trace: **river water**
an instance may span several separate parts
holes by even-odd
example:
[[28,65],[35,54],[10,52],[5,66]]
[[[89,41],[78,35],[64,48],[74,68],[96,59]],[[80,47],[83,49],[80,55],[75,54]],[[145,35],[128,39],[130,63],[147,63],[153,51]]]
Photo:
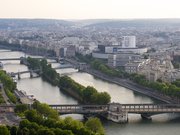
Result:
[[[166,114],[156,115],[152,117],[152,121],[147,121],[141,119],[140,115],[129,114],[129,122],[126,124],[117,124],[103,119],[103,123],[107,135],[171,135],[169,134],[176,135],[180,135],[180,116],[176,114]],[[85,86],[89,85],[95,87],[99,91],[104,91],[108,92],[111,96],[111,102],[128,103],[158,103],[158,101],[148,97],[134,92],[130,90],[115,84],[106,82],[97,78],[96,78],[89,74],[85,73],[78,72],[73,69],[62,69],[56,71],[61,74],[64,73],[75,72],[67,75],[77,82]],[[36,99],[42,102],[50,104],[77,104],[77,101],[69,96],[61,92],[58,87],[53,86],[39,78],[32,78],[34,79],[29,78],[29,74],[21,75],[22,80],[18,80],[17,85],[18,89],[25,91],[29,95],[34,95]],[[23,71],[27,70],[27,67],[19,64],[19,61],[3,61],[4,65],[4,69],[8,72],[14,72]],[[25,55],[21,52],[4,52],[0,51],[0,58],[13,58],[11,57],[17,58]],[[78,120],[84,118],[80,115],[70,115]],[[53,63],[52,66],[55,67],[59,65],[58,63]]]

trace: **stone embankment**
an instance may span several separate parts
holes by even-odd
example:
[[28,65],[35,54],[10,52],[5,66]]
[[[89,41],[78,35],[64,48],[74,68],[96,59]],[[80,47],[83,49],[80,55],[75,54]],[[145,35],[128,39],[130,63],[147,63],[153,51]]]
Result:
[[131,81],[132,80],[118,78],[116,77],[112,77],[102,73],[96,70],[90,69],[85,69],[82,71],[90,74],[96,77],[109,82],[114,83],[116,84],[132,90],[136,92],[140,93],[153,98],[166,103],[180,103],[180,100],[176,99],[172,99],[171,97],[164,95],[157,91],[143,86],[137,84]]

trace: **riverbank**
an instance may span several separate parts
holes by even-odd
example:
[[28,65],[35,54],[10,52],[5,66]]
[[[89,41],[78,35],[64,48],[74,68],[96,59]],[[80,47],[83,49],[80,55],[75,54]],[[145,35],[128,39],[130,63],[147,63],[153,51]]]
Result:
[[83,101],[82,97],[71,89],[69,88],[60,87],[60,90],[66,94],[68,94],[69,95],[80,103],[83,103]]
[[31,69],[35,70],[36,69],[41,69],[41,73],[38,74],[41,75],[44,80],[50,83],[55,86],[57,86],[65,92],[76,99],[80,102],[87,104],[106,104],[110,103],[111,99],[110,95],[108,93],[104,92],[98,92],[95,88],[91,87],[85,87],[74,81],[69,77],[68,76],[64,76],[60,77],[59,73],[57,73],[55,69],[52,68],[50,64],[47,63],[47,60],[43,59],[41,60],[28,57],[27,60],[28,64],[28,68]]
[[180,103],[180,101],[170,98],[172,97],[166,96],[155,90],[139,85],[129,80],[125,79],[123,79],[115,77],[111,77],[100,72],[96,70],[90,69],[85,69],[81,72],[85,72],[90,74],[100,79],[116,84],[132,90],[133,91],[140,93],[153,98],[158,100],[162,102],[169,103]]

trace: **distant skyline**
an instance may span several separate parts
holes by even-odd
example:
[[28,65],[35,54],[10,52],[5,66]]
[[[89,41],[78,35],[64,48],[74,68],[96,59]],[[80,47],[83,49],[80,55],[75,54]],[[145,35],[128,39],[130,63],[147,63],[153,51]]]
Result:
[[180,0],[0,0],[0,18],[30,18],[59,19],[113,19],[130,19],[145,18],[143,19],[152,18],[180,18]]

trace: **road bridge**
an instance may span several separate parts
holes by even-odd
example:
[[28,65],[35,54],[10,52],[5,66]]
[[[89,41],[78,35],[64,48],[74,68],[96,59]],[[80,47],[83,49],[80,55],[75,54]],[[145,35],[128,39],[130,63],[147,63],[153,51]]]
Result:
[[1,58],[0,61],[5,61],[18,60],[22,60],[19,58]]
[[73,67],[74,68],[81,70],[86,69],[87,68],[87,64],[85,63],[79,62],[75,60],[66,58],[62,59],[61,60],[63,61],[71,64]]
[[10,75],[11,76],[16,76],[17,74],[19,80],[20,79],[21,79],[20,75],[23,74],[30,73],[30,77],[32,78],[33,77],[33,73],[36,73],[42,71],[39,69],[35,69],[37,70],[29,70],[17,72],[14,73],[13,71]]
[[72,68],[76,68],[76,67],[70,64],[64,64],[60,65],[56,67],[52,68],[55,69],[59,69]]

